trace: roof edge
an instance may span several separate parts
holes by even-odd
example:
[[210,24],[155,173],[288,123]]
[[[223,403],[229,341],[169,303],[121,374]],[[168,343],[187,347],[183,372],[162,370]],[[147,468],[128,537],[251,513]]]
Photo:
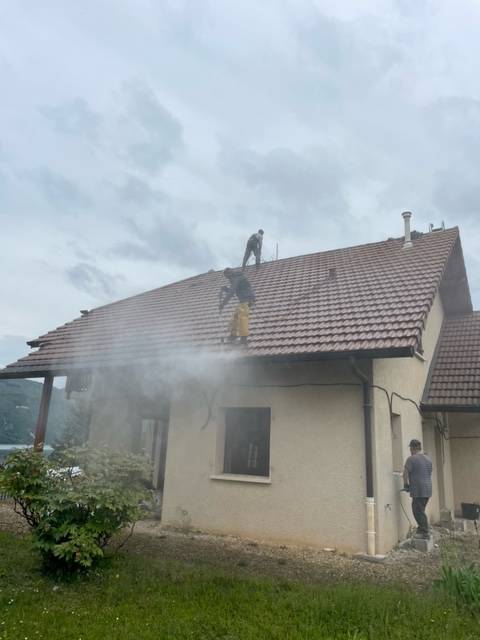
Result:
[[[323,361],[345,359],[352,356],[365,359],[379,359],[401,357],[414,357],[414,347],[396,347],[398,348],[348,351],[337,352],[285,354],[268,356],[244,353],[239,354],[238,360],[258,360],[264,362]],[[148,366],[152,362],[143,360],[127,362],[121,364],[113,362],[109,365],[94,367],[86,365],[57,368],[53,367],[34,368],[21,370],[12,366],[13,370],[9,371],[8,367],[0,370],[0,379],[39,378],[51,375],[60,377],[67,376],[73,372],[89,372],[94,368],[98,370],[107,370],[120,367],[139,366]],[[210,354],[222,356],[225,352],[210,352]]]
[[480,413],[480,400],[478,404],[467,405],[453,404],[428,404],[421,402],[420,407],[423,412],[443,412],[460,413],[458,412],[467,413]]
[[427,400],[431,384],[439,354],[446,325],[447,317],[444,315],[432,358],[431,359],[428,372],[423,391],[421,400],[420,405],[427,404]]

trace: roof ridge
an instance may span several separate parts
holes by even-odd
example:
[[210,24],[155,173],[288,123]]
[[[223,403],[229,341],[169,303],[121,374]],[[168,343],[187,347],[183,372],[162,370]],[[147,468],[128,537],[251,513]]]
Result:
[[[300,258],[310,257],[311,256],[350,250],[362,248],[371,247],[378,245],[382,245],[403,240],[405,236],[401,236],[394,238],[386,238],[388,239],[373,242],[363,243],[330,249],[291,256],[263,262],[262,265],[265,264],[278,263],[284,261]],[[458,237],[459,233],[459,228],[456,224],[455,226],[444,229],[440,231],[430,232],[416,232],[422,234],[412,241],[414,242],[421,238],[426,237],[437,236],[446,232],[456,231]],[[416,231],[412,230],[412,234]]]
[[[334,249],[330,249],[276,259],[263,262],[262,265],[284,262],[286,261],[318,255],[332,253],[366,247],[371,247],[388,243],[394,241],[399,241],[403,239],[403,235],[401,237],[378,241],[341,247]],[[89,313],[115,305],[145,295],[193,280],[212,273],[222,273],[224,268],[211,270],[202,273],[156,287],[141,292],[91,309]],[[458,235],[459,229],[458,225],[435,233],[442,233],[456,230]],[[424,233],[421,237],[430,235],[430,233]],[[69,321],[74,322],[75,320]]]

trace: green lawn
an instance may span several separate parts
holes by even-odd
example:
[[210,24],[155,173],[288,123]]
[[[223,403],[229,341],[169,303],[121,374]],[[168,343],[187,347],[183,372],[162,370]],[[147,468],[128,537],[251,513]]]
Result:
[[40,573],[39,564],[28,538],[17,538],[10,534],[0,533],[0,640],[29,640],[41,638],[53,640],[125,640],[202,639],[244,640],[255,639],[375,639],[455,640],[480,638],[480,622],[458,610],[438,596],[412,593],[407,590],[355,585],[326,586],[265,579],[248,579],[205,566],[166,562],[147,555],[119,556],[89,577],[68,582],[59,582]]

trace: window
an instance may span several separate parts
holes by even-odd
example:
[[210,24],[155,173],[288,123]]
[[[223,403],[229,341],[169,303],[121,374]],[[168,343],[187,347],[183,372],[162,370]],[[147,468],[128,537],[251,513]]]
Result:
[[225,415],[225,432],[224,473],[263,476],[270,476],[270,408],[228,408]]

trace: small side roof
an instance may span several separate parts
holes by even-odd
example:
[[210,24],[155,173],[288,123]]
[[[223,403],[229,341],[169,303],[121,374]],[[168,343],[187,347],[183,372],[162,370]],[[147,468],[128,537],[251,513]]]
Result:
[[464,411],[469,412],[480,411],[480,311],[475,311],[471,313],[445,318],[435,358],[422,402],[422,408],[427,411]]
[[[256,292],[257,304],[252,315],[250,344],[242,353],[242,357],[280,358],[289,357],[323,358],[356,355],[378,357],[411,355],[419,346],[426,316],[439,289],[447,313],[465,313],[472,310],[458,228],[414,235],[413,246],[405,249],[403,238],[283,259],[262,264],[260,269],[248,267],[246,273]],[[219,288],[226,283],[221,271],[206,273],[95,309],[29,343],[38,349],[0,371],[0,378],[41,376],[49,372],[60,376],[72,371],[148,362],[174,356],[183,350],[193,354],[198,349],[221,354],[220,338],[228,334],[228,323],[233,303],[220,315],[218,309]]]

